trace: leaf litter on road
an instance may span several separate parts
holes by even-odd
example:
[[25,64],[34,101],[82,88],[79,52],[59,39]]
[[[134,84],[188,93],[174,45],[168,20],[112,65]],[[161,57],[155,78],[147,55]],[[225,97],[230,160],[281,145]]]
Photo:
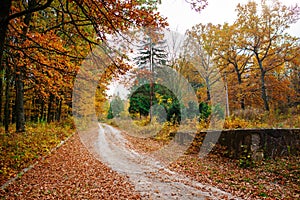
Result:
[[19,179],[11,184],[4,190],[0,190],[0,197],[6,199],[140,199],[140,195],[135,191],[133,186],[126,177],[115,172],[105,165],[97,160],[88,151],[81,142],[77,133],[71,139],[50,155],[43,161],[39,163],[32,169],[27,172]]

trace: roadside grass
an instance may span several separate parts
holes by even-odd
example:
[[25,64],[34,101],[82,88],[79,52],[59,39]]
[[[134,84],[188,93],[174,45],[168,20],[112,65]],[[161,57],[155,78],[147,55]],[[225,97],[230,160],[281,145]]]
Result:
[[262,128],[260,129],[267,128],[300,128],[300,107],[298,108],[297,106],[297,109],[286,112],[288,113],[283,114],[278,111],[274,111],[266,112],[258,110],[252,109],[254,110],[245,109],[247,110],[235,112],[234,114],[229,117],[226,118],[224,125],[224,129],[228,129],[249,128]]
[[72,120],[68,119],[67,121],[63,121],[59,123],[30,123],[26,124],[26,132],[22,133],[17,133],[13,131],[13,127],[10,127],[9,132],[5,134],[4,128],[0,126],[0,183],[1,185],[11,178],[17,176],[23,169],[28,167],[37,161],[41,158],[49,154],[53,148],[54,148],[74,132],[74,128]]
[[158,122],[154,119],[150,122],[148,118],[144,118],[140,120],[131,120],[125,119],[127,120],[122,120],[116,119],[119,121],[115,122],[115,125],[121,129],[124,130],[134,136],[142,138],[153,138],[163,129],[164,126],[165,125]]

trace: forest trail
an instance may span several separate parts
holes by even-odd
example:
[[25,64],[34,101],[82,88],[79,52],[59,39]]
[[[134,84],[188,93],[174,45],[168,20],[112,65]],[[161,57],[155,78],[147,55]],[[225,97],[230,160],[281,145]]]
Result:
[[98,136],[93,142],[93,152],[98,154],[97,157],[115,171],[128,177],[135,187],[135,188],[141,195],[143,199],[237,199],[230,194],[208,185],[194,181],[185,176],[172,171],[165,167],[158,161],[153,158],[146,155],[138,153],[126,145],[128,141],[122,136],[121,131],[106,124],[99,124]]

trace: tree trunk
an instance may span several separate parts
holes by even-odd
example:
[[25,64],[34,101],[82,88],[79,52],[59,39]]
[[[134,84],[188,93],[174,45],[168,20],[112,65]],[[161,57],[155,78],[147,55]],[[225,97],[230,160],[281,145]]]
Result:
[[2,113],[2,109],[3,107],[2,108],[3,96],[3,90],[4,92],[3,87],[3,79],[4,73],[2,69],[0,72],[0,122],[1,124],[3,120]]
[[39,120],[41,122],[45,120],[44,114],[44,110],[45,104],[43,99],[41,99],[41,108]]
[[58,106],[57,111],[56,120],[59,122],[61,118],[62,106],[62,100],[60,99],[58,99]]
[[4,47],[7,31],[8,25],[8,21],[6,19],[9,15],[10,8],[12,3],[12,0],[2,0],[0,6],[0,64],[1,68],[3,66],[2,63],[3,57]]
[[[11,123],[14,124],[16,123],[16,102],[15,104],[16,97],[14,96],[12,96],[12,91],[15,91],[15,86],[16,85],[12,85],[10,86],[14,87],[13,89],[12,87],[10,95],[11,99],[11,106],[12,104],[11,109],[11,115],[12,113],[11,118]],[[13,84],[13,83],[14,82],[10,83]]]
[[69,92],[70,97],[66,99],[66,103],[68,107],[68,108],[67,112],[69,116],[72,116],[72,109],[73,111],[72,106],[73,93],[74,92],[70,91]]
[[265,72],[261,74],[261,85],[262,83],[261,87],[262,97],[264,104],[265,110],[268,111],[270,110],[269,107],[268,99],[266,90],[265,81]]
[[149,109],[150,115],[150,123],[152,120],[152,113],[153,115],[152,111],[153,101],[154,91],[153,86],[154,88],[154,63],[153,50],[153,46],[152,41],[150,36],[150,74],[151,72],[150,77],[151,75],[150,80],[150,111]]
[[36,122],[38,121],[38,114],[39,116],[37,105],[37,101],[35,96],[32,96],[32,100],[31,111],[31,115],[30,117],[31,121]]
[[[0,73],[2,73],[4,69],[3,61],[3,57],[4,47],[7,31],[8,26],[8,22],[6,19],[9,15],[10,8],[11,6],[12,0],[3,0],[0,5],[0,68],[1,72]],[[3,92],[2,94],[3,84],[3,80],[1,75],[0,86],[1,91],[0,98],[0,124],[2,121],[2,98]],[[5,124],[5,119],[3,120],[4,124]],[[7,131],[9,130],[4,129]]]
[[25,121],[24,104],[24,86],[22,72],[20,71],[23,71],[19,69],[16,73],[16,131],[19,132],[24,132],[25,130]]
[[261,73],[261,96],[263,100],[264,104],[264,107],[266,111],[269,111],[270,110],[269,107],[267,94],[266,90],[265,81],[265,76],[266,72],[263,68],[263,66],[262,61],[258,60],[259,65]]
[[48,105],[47,118],[47,123],[50,123],[52,121],[51,117],[52,117],[51,113],[52,109],[52,104],[53,98],[54,98],[52,94],[50,94]]
[[210,85],[209,78],[207,78],[205,79],[206,83],[206,87],[207,91],[206,90],[207,96],[207,100],[205,101],[209,104],[211,100],[211,95],[210,91],[211,89]]
[[[24,70],[26,66],[21,67],[17,66],[16,69],[16,131],[19,132],[24,132],[25,130],[25,121],[24,102],[24,84],[23,79],[25,75],[25,70]],[[25,15],[24,22],[26,25],[22,30],[24,37],[20,43],[22,43],[26,40],[25,36],[29,29],[30,22],[32,19],[32,13],[29,13]],[[29,0],[28,3],[28,8],[33,8],[36,4],[36,0]]]
[[10,116],[9,108],[10,98],[10,90],[9,92],[10,88],[10,75],[8,71],[6,71],[6,77],[5,94],[5,98],[4,115],[4,120],[5,132],[8,132],[9,130],[9,124],[10,120],[9,122]]
[[226,73],[225,76],[225,84],[226,98],[226,114],[228,118],[230,115],[229,99],[228,89],[228,85],[226,77]]
[[[243,85],[242,84],[242,80],[241,73],[238,72],[240,71],[235,71],[237,72],[238,82],[239,86]],[[242,110],[245,110],[245,100],[243,96],[240,100],[240,105]],[[244,93],[243,92],[241,88],[240,89],[240,94]]]
[[150,115],[150,123],[152,120],[153,115],[152,117],[153,112],[152,114],[153,101],[153,97],[154,93],[153,88],[153,83],[151,80],[150,87],[150,111],[149,109]]

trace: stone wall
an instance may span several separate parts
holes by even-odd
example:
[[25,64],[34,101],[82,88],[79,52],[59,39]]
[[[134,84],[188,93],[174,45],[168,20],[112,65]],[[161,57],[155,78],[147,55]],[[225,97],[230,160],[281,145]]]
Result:
[[[268,157],[273,158],[283,156],[295,155],[300,154],[300,129],[247,129],[243,130],[226,130],[222,131],[218,141],[219,145],[226,147],[226,154],[231,157],[238,158],[245,153],[249,153],[255,159],[260,159],[260,157]],[[209,134],[215,134],[212,130]]]
[[216,147],[221,147],[222,154],[234,158],[239,158],[242,156],[249,155],[255,160],[259,160],[267,157],[272,158],[283,156],[296,155],[300,155],[300,129],[243,129],[238,130],[227,130],[219,131],[212,131],[202,132],[198,133],[194,140],[192,147],[190,148],[190,152],[195,153],[199,152],[200,148],[199,144],[203,141],[204,137],[209,137],[213,138],[220,134]]

